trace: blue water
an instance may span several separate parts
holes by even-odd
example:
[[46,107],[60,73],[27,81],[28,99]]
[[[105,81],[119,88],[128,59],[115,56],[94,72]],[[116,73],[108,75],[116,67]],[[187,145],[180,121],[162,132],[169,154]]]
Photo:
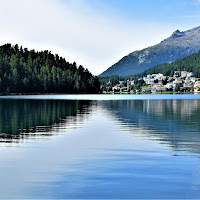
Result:
[[36,95],[34,96],[0,96],[0,198],[37,199],[156,199],[200,199],[200,95],[194,95],[64,95]]
[[20,95],[4,96],[0,96],[0,99],[35,99],[42,100],[46,99],[57,100],[135,100],[154,99],[196,99],[200,99],[200,94],[129,94],[125,95],[117,94],[107,94],[85,95],[84,94],[78,95],[57,95],[51,94],[53,95]]

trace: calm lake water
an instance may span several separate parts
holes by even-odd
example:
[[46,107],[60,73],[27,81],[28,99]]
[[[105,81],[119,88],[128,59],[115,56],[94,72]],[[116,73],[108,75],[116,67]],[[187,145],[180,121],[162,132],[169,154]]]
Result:
[[37,95],[33,96],[0,96],[0,198],[37,199],[154,199],[195,199],[200,198],[200,95]]

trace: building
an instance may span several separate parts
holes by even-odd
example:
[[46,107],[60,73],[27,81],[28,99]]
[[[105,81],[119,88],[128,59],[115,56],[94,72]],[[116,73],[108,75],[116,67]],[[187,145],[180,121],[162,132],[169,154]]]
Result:
[[197,79],[194,85],[194,92],[200,92],[200,78],[197,78]]
[[176,91],[180,89],[182,86],[183,88],[183,79],[179,78],[176,78],[173,82],[173,90],[175,91],[176,89]]
[[186,79],[183,84],[183,87],[193,87],[194,85],[193,81],[192,83],[191,80],[188,80]]
[[124,85],[124,81],[119,81],[119,85],[122,86]]
[[118,86],[114,86],[113,88],[112,86],[112,91],[115,92],[120,92],[120,89],[122,89]]
[[172,77],[177,78],[181,77],[181,71],[174,71],[174,76]]
[[127,92],[128,92],[128,87],[124,87],[120,88],[120,93]]
[[151,91],[152,93],[161,92],[166,92],[166,88],[164,87],[151,87]]
[[174,88],[174,84],[171,82],[170,82],[165,85],[166,89],[168,89],[169,90]]
[[142,93],[151,93],[151,87],[147,87],[149,88],[142,88]]

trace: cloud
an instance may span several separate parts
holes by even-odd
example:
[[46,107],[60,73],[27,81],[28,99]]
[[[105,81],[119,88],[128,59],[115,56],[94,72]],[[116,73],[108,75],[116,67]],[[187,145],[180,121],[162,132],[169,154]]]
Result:
[[0,0],[0,6],[1,10],[0,15],[0,25],[1,29],[0,34],[0,43],[2,44],[10,42],[39,50],[44,49],[52,50],[53,53],[57,53],[67,58],[65,59],[71,62],[75,61],[79,64],[82,64],[95,74],[99,74],[117,61],[123,56],[137,49],[140,49],[156,43],[168,36],[171,33],[172,29],[164,24],[160,24],[136,21],[136,19],[126,21],[111,13],[105,13],[100,10],[96,10],[85,0],[19,0],[15,1],[11,0]]

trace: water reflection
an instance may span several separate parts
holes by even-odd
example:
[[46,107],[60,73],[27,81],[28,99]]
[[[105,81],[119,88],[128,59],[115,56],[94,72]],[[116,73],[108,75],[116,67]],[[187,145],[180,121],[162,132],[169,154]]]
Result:
[[[78,128],[87,115],[97,110],[102,108],[110,112],[111,116],[116,116],[123,130],[125,130],[124,126],[128,126],[132,134],[140,134],[141,137],[149,137],[149,139],[158,141],[162,144],[167,144],[172,148],[176,150],[183,150],[195,153],[200,153],[200,100],[129,100],[97,101],[93,101],[65,100],[56,100],[4,99],[0,99],[0,142],[7,143],[13,142],[18,143],[23,141],[26,139],[33,139],[39,137],[51,136],[62,132],[62,126],[65,132],[67,127],[73,128]],[[136,131],[136,127],[141,130]]]
[[[109,110],[117,116],[119,120],[123,122],[125,125],[130,127],[130,129],[134,127],[134,132],[136,127],[140,129],[140,134],[142,130],[149,130],[142,132],[141,136],[148,136],[152,140],[156,140],[163,144],[167,144],[176,150],[183,150],[195,153],[200,153],[200,100],[139,100],[135,101],[133,100],[129,101],[113,101],[99,102],[99,104]],[[137,135],[137,132],[132,133]]]
[[[32,199],[101,199],[174,199],[199,198],[200,194],[199,141],[200,141],[199,100],[149,100],[107,101],[91,101],[33,100],[2,100],[0,116],[2,137],[10,135],[11,139],[7,138],[1,138],[3,140],[18,142],[35,140],[33,143],[12,144],[8,147],[0,143],[0,198]],[[45,140],[38,140],[38,137],[45,137]],[[14,148],[18,146],[23,148]]]
[[78,119],[80,123],[80,121],[84,119],[88,112],[91,101],[73,101],[51,100],[26,100],[24,99],[20,100],[4,99],[0,99],[0,142],[18,142],[31,137],[32,136],[36,137],[37,136],[41,137],[44,136],[50,136],[57,133],[61,130],[61,127],[65,126],[68,122],[68,120],[72,126],[72,121],[76,122]]

